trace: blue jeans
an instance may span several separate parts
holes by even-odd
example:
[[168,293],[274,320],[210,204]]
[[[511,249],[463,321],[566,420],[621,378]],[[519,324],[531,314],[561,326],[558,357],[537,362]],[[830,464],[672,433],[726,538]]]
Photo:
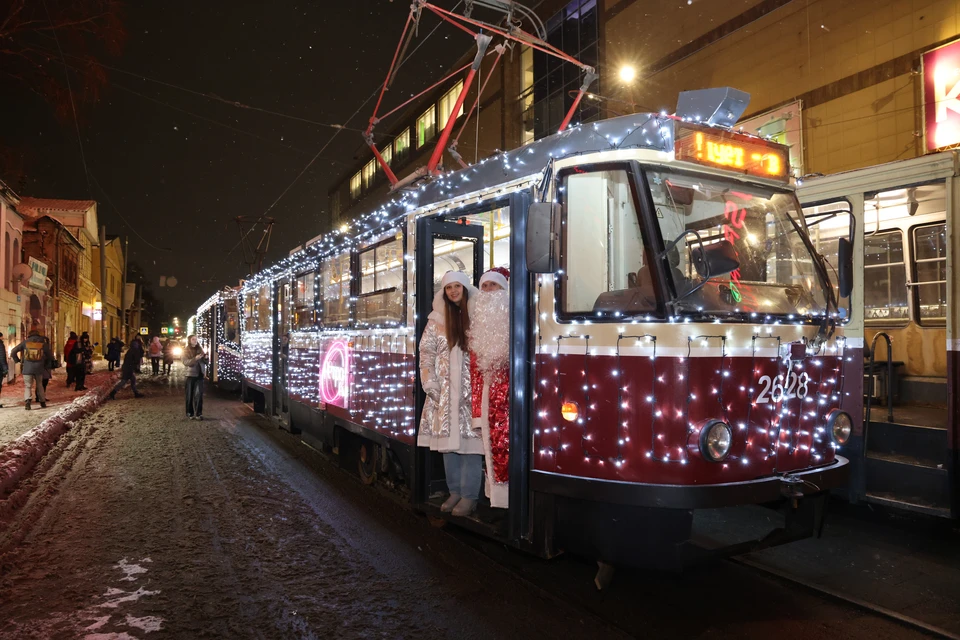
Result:
[[203,402],[203,378],[198,376],[195,377],[191,376],[186,378],[185,390],[186,412],[187,416],[202,416]]
[[473,454],[444,453],[443,458],[447,485],[449,492],[458,494],[463,498],[474,500],[478,499],[483,478],[482,455]]

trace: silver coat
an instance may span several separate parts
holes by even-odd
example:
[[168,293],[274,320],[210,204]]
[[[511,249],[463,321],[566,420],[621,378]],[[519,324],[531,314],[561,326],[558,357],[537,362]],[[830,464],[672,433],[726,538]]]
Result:
[[[422,414],[417,444],[437,451],[476,454],[483,454],[482,434],[479,425],[475,430],[472,418],[470,364],[469,352],[455,348],[452,353],[449,349],[443,325],[437,322],[433,312],[422,336],[419,347],[421,383],[425,390],[439,389],[439,405],[428,394]],[[459,392],[454,398],[451,393],[452,386],[451,360],[459,360]]]

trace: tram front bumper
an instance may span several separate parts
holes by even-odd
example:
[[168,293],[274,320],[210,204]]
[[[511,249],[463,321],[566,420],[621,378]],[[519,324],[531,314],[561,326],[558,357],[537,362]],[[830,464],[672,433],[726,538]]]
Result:
[[849,478],[849,460],[838,455],[833,462],[825,466],[740,482],[703,485],[674,485],[639,483],[603,480],[538,471],[531,471],[531,487],[534,491],[587,501],[666,509],[708,509],[774,502],[784,498],[800,500],[807,496],[820,495],[830,490],[846,486]]

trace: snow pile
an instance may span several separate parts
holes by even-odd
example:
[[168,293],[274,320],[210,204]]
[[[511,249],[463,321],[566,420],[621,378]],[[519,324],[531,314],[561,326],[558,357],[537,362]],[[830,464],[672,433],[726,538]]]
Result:
[[96,410],[103,402],[113,385],[113,381],[90,391],[76,399],[0,450],[0,499],[6,497],[15,489],[21,478],[33,468],[55,444],[61,435],[78,421]]

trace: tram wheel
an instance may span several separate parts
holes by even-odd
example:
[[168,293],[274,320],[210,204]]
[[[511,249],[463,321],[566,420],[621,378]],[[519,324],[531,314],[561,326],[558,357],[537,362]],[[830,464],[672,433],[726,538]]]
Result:
[[369,485],[373,484],[377,478],[377,474],[379,455],[379,446],[366,441],[361,444],[359,451],[358,470],[360,477],[364,484]]

